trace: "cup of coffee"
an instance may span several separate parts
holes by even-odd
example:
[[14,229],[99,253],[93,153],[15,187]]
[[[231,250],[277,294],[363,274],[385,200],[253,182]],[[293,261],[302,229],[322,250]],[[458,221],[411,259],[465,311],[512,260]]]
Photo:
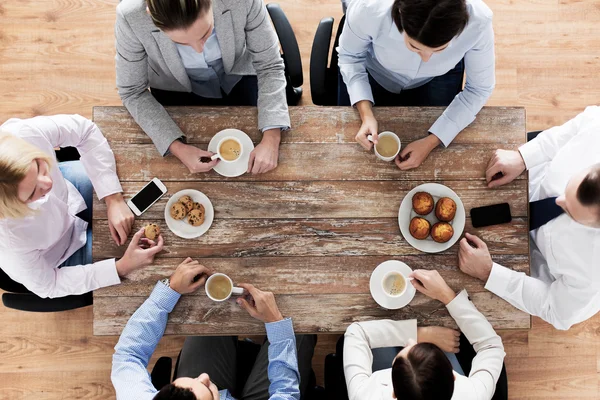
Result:
[[397,271],[391,271],[384,275],[382,282],[382,287],[383,291],[387,296],[392,297],[399,297],[403,295],[406,291],[408,283],[408,279],[401,273]]
[[244,292],[244,288],[234,287],[231,278],[224,274],[220,273],[215,273],[208,278],[205,285],[205,290],[208,297],[212,300],[217,302],[221,302],[226,300],[230,298],[232,294],[238,295],[242,295]]
[[210,158],[213,160],[217,158],[224,162],[230,163],[238,160],[242,155],[243,151],[243,147],[240,141],[236,137],[231,136],[221,139],[218,143],[217,148],[217,152]]
[[400,151],[401,147],[401,142],[398,136],[394,132],[387,131],[381,132],[378,136],[378,143],[374,147],[374,151],[378,158],[384,161],[388,162],[393,161]]

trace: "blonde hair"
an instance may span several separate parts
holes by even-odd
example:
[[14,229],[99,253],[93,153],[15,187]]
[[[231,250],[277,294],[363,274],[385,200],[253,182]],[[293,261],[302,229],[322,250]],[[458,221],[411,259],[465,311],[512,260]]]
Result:
[[45,162],[51,167],[54,162],[53,157],[26,141],[7,132],[0,131],[0,219],[11,218],[23,218],[32,214],[33,210],[25,203],[18,198],[18,186],[31,168],[31,164],[34,160],[39,159]]

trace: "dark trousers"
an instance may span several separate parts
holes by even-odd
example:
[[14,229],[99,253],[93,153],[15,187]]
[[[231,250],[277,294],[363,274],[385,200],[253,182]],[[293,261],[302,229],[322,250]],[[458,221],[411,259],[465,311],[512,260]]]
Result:
[[[384,88],[369,74],[369,80],[373,96],[375,102],[375,106],[413,106],[417,107],[430,106],[447,106],[452,102],[456,95],[462,91],[462,87],[464,74],[464,60],[461,60],[453,69],[441,76],[435,77],[427,83],[416,88],[401,91],[400,93],[393,93],[388,91]],[[346,85],[343,80],[340,72],[338,70],[338,105],[343,106],[347,106],[351,105]]]
[[[269,380],[267,370],[269,362],[268,357],[268,342],[263,343],[255,360],[238,360],[238,337],[186,337],[177,368],[177,377],[197,377],[203,373],[207,373],[212,381],[220,390],[227,389],[239,400],[269,400]],[[312,370],[312,359],[317,339],[315,335],[296,335],[296,342],[299,370],[301,379],[300,390],[302,398],[308,387]],[[249,378],[239,387],[237,376],[240,362],[253,363]]]
[[241,80],[236,84],[229,94],[221,91],[222,97],[218,99],[201,97],[191,92],[185,92],[169,91],[152,88],[150,90],[152,94],[158,102],[164,106],[257,106],[258,94],[258,85],[256,76],[243,76]]

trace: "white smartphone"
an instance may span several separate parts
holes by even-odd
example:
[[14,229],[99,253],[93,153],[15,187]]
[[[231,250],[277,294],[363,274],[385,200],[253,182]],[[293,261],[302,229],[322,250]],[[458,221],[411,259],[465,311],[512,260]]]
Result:
[[167,191],[166,187],[158,178],[154,178],[129,200],[127,204],[136,216],[139,216],[143,213],[164,195]]

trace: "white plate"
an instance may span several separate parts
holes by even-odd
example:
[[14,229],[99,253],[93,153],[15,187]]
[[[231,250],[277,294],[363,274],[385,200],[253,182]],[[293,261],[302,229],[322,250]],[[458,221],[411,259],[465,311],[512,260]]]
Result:
[[208,147],[208,151],[215,153],[218,151],[217,146],[220,140],[228,136],[232,136],[240,140],[243,148],[243,153],[239,159],[234,162],[226,163],[228,162],[220,162],[212,169],[219,174],[226,177],[235,177],[240,176],[247,172],[250,155],[254,148],[254,144],[248,135],[242,131],[237,129],[226,129],[215,134],[209,143]]
[[[165,220],[170,230],[176,235],[183,238],[190,239],[198,237],[206,233],[211,226],[214,218],[214,209],[211,202],[207,196],[201,192],[193,189],[186,189],[178,192],[171,196],[165,208]],[[182,220],[176,220],[170,216],[170,212],[171,206],[176,202],[184,195],[190,196],[194,202],[197,202],[203,205],[205,209],[205,221],[199,226],[192,226],[187,221],[187,217]]]
[[[435,253],[447,250],[459,240],[464,230],[466,219],[466,214],[464,206],[461,200],[455,192],[446,186],[435,183],[427,183],[418,186],[411,190],[403,199],[399,209],[398,220],[401,232],[405,240],[413,247],[421,251],[429,253]],[[453,227],[454,231],[453,237],[447,243],[439,243],[434,241],[430,236],[423,240],[418,240],[411,235],[409,229],[410,221],[416,216],[422,217],[428,220],[432,226],[439,221],[435,215],[435,209],[429,214],[425,216],[418,215],[412,208],[412,198],[414,194],[421,191],[430,193],[436,202],[442,197],[448,197],[454,200],[457,206],[455,218],[449,222]]]
[[384,291],[381,284],[384,276],[389,272],[394,271],[402,273],[406,278],[413,270],[406,264],[400,261],[394,260],[390,260],[379,264],[371,274],[370,283],[370,291],[373,298],[379,305],[387,309],[398,309],[403,307],[410,303],[415,296],[416,290],[412,284],[408,281],[406,282],[407,286],[405,293],[403,295],[396,297],[387,296]]

